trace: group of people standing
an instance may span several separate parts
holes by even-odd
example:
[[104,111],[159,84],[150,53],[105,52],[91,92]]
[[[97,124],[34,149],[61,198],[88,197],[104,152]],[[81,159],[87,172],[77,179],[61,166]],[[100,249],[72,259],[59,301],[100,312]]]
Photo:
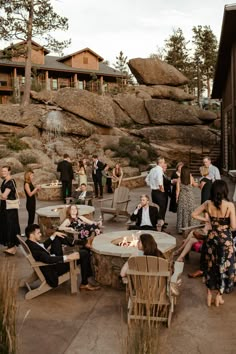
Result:
[[105,184],[107,188],[108,193],[112,193],[112,182],[114,187],[115,188],[119,187],[123,177],[123,170],[118,162],[112,170],[109,165],[99,160],[97,155],[93,155],[91,163],[88,167],[87,159],[80,160],[74,170],[72,163],[68,154],[64,154],[63,160],[58,163],[57,172],[61,173],[60,174],[60,180],[62,183],[62,191],[64,202],[66,202],[66,197],[71,197],[72,193],[72,182],[74,178],[75,172],[79,177],[79,182],[78,180],[79,188],[82,184],[87,186],[88,180],[88,169],[91,169],[91,176],[94,184],[94,188],[95,198],[103,198],[104,182],[105,178]]

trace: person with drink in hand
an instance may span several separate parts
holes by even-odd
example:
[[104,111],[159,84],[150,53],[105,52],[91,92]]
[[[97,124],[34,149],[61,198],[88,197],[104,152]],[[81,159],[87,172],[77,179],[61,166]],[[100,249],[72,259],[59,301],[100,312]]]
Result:
[[32,224],[34,223],[36,207],[36,196],[37,192],[41,189],[41,186],[40,185],[34,186],[33,183],[34,172],[32,170],[28,170],[30,171],[25,172],[24,177],[24,189],[26,197],[26,207],[28,214],[28,225]]

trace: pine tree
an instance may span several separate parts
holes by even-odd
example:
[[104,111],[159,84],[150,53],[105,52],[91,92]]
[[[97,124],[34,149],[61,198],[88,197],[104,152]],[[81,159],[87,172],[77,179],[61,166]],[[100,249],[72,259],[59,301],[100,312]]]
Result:
[[[125,79],[131,84],[133,84],[133,76],[130,71],[128,65],[128,59],[126,55],[125,57],[123,51],[120,51],[119,55],[117,56],[116,57],[116,62],[114,65],[114,67],[118,70],[124,75],[126,75],[126,77]],[[122,87],[124,83],[124,79],[121,80],[122,85]]]
[[183,32],[181,28],[176,29],[178,30],[173,30],[173,32],[167,40],[165,40],[165,46],[164,50],[166,54],[165,55],[164,60],[168,63],[172,65],[184,74],[186,74],[188,70],[189,58],[187,47],[188,42],[186,40],[183,34]]
[[46,44],[44,45],[49,49],[51,49],[55,52],[59,52],[70,44],[70,40],[66,41],[58,41],[49,34],[51,31],[60,30],[68,30],[68,18],[60,16],[56,13],[54,11],[50,0],[0,0],[0,7],[1,11],[0,20],[0,34],[1,38],[8,41],[15,40],[20,40],[26,43],[24,47],[13,47],[13,52],[21,51],[21,55],[25,55],[25,80],[24,93],[22,103],[23,106],[29,104],[30,97],[31,77],[32,59],[31,61],[32,45],[32,39],[36,37],[40,38],[40,41],[44,40]]
[[201,73],[202,80],[206,82],[207,91],[208,93],[208,97],[210,97],[210,82],[214,77],[214,73],[217,57],[218,43],[216,37],[209,26],[198,26],[192,28],[193,34],[193,42],[195,46],[194,62],[198,67]]

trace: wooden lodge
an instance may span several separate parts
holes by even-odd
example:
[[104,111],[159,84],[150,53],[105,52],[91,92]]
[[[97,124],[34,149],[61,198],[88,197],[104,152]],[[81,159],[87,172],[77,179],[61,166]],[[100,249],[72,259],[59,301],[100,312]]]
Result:
[[230,170],[236,170],[236,32],[235,28],[236,20],[236,4],[231,5],[226,5],[224,11],[223,21],[216,68],[212,94],[212,98],[221,99],[222,103],[221,105],[222,115],[221,126],[222,132],[221,163],[222,169],[226,174]]
[[[115,85],[119,79],[125,81],[126,76],[117,70],[103,63],[103,58],[90,49],[85,48],[69,55],[61,57],[48,55],[49,51],[35,42],[32,42],[32,90],[57,90],[64,87],[73,87],[83,89],[88,89],[94,91],[103,91],[107,90],[109,86]],[[5,57],[6,49],[0,53],[0,103],[6,103],[10,102],[13,95],[19,98],[23,91],[25,79],[24,75],[25,65],[25,59],[23,55],[16,54]],[[21,42],[14,46],[24,47],[25,42]],[[7,47],[8,53],[12,47]]]

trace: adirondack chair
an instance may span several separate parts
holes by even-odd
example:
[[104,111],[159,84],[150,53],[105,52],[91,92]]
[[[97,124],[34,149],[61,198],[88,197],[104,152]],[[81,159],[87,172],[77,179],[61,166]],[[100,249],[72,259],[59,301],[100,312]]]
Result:
[[[120,187],[115,189],[114,193],[113,198],[109,198],[103,199],[100,200],[101,204],[101,212],[102,220],[104,220],[104,214],[111,214],[115,217],[122,216],[129,218],[129,214],[127,210],[128,204],[130,200],[129,197],[129,189],[125,187]],[[111,206],[109,207],[104,206],[104,202],[108,202],[106,201],[111,201]]]
[[[176,302],[175,296],[171,291],[170,287],[171,281],[171,273],[169,269],[169,263],[166,259],[150,256],[140,256],[136,257],[131,257],[128,261],[128,269],[127,273],[128,283],[128,294],[129,298],[128,311],[128,324],[130,325],[131,320],[146,320],[151,321],[166,322],[168,328],[170,326],[171,320],[174,309],[174,306]],[[179,277],[176,277],[175,280]]]
[[[19,240],[22,251],[33,270],[33,272],[30,276],[26,278],[21,280],[19,286],[22,287],[27,287],[28,291],[25,296],[26,300],[32,299],[52,289],[47,283],[43,274],[40,269],[41,266],[48,266],[50,265],[40,262],[36,262],[32,255],[32,254],[28,246],[20,236],[17,236],[18,240]],[[73,294],[78,292],[77,276],[80,272],[79,268],[76,263],[76,261],[70,261],[70,270],[66,273],[60,276],[59,279],[58,286],[66,281],[70,280],[71,284],[71,293]],[[38,280],[41,282],[39,286],[32,289],[31,284]]]

